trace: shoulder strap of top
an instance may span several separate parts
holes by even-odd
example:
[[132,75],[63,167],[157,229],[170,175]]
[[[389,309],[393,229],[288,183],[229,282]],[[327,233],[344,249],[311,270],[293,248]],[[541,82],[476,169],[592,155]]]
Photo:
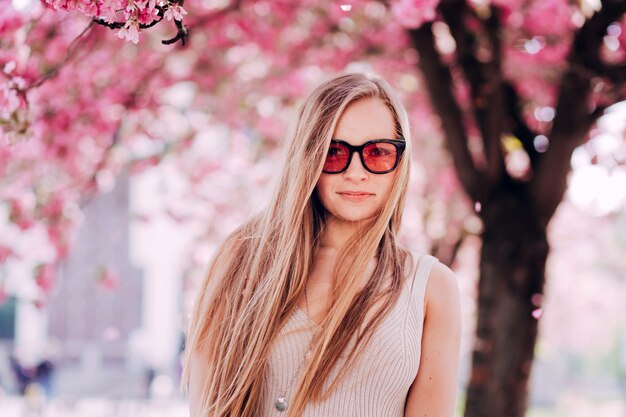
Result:
[[436,257],[426,254],[418,254],[412,251],[412,255],[416,264],[414,267],[415,271],[411,287],[410,296],[411,302],[416,306],[418,314],[422,315],[423,311],[426,289],[431,269],[435,263],[439,262]]

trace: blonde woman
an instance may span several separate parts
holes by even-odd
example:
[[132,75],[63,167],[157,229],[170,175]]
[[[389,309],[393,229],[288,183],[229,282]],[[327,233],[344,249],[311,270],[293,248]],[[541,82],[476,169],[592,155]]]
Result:
[[301,105],[293,131],[289,135],[284,166],[268,208],[231,234],[213,258],[193,311],[187,338],[182,387],[189,390],[191,417],[287,416],[292,417],[396,417],[405,416],[452,417],[454,413],[461,326],[458,285],[452,272],[434,257],[409,252],[397,242],[409,178],[411,146],[407,114],[389,84],[379,77],[360,74],[345,74],[321,84]]

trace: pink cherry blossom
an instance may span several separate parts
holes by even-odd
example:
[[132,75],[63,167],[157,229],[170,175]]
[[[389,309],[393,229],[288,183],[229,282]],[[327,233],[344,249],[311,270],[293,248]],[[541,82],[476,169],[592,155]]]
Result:
[[182,21],[184,15],[188,14],[182,6],[178,4],[174,4],[169,6],[167,10],[165,11],[164,16],[166,19],[171,21],[172,19],[180,21]]
[[15,253],[11,247],[1,244],[0,245],[0,264],[4,263],[8,259],[11,257],[15,256]]
[[[116,32],[117,37],[137,44],[140,29],[139,25],[151,26],[161,21],[164,16],[170,21],[173,17],[180,22],[187,13],[180,5],[169,0],[45,0],[47,4],[55,9],[70,12],[77,12],[96,20],[100,23],[105,22],[113,24],[125,23],[123,27]],[[166,11],[163,17],[159,15],[159,9]]]
[[0,88],[0,118],[4,121],[8,121],[13,113],[20,107],[20,100],[18,96],[13,82],[9,82],[1,85]]
[[121,39],[125,39],[126,41],[130,41],[136,44],[139,42],[139,25],[138,21],[131,21],[129,20],[123,28],[119,29],[116,35]]
[[147,25],[159,19],[159,13],[155,6],[154,0],[150,0],[152,1],[146,3],[143,7],[137,7],[136,12],[137,19],[139,23]]
[[498,7],[504,8],[508,10],[518,10],[525,2],[526,4],[526,0],[490,0],[491,4]]
[[55,271],[56,267],[54,264],[41,264],[36,268],[35,273],[35,282],[45,293],[49,292],[55,283],[56,273]]
[[95,17],[100,15],[102,6],[99,1],[95,0],[82,0],[78,5],[78,10],[87,16],[91,17]]
[[530,32],[534,34],[540,34],[544,35],[553,34],[560,34],[570,30],[575,26],[573,19],[574,9],[568,0],[534,0],[526,12],[524,19],[524,27]]
[[392,3],[392,12],[394,16],[400,24],[408,28],[415,28],[419,27],[426,22],[433,21],[436,16],[436,8],[441,0],[397,0]]
[[25,23],[23,15],[14,10],[12,7],[2,7],[0,10],[0,34],[10,33],[18,29]]
[[8,200],[9,208],[9,220],[17,226],[22,230],[26,230],[30,228],[35,224],[35,220],[33,211],[26,208],[21,201],[17,200]]

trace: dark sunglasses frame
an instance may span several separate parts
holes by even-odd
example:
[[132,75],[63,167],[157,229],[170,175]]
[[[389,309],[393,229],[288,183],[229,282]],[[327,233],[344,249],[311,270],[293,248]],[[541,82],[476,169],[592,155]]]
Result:
[[[369,172],[375,174],[383,174],[391,172],[396,169],[406,145],[405,139],[401,138],[398,139],[377,139],[366,142],[358,146],[354,146],[342,140],[332,139],[330,143],[335,143],[343,145],[348,148],[349,154],[346,164],[340,171],[330,171],[323,170],[321,171],[327,174],[338,174],[344,172],[349,166],[351,162],[353,153],[358,152],[362,166]],[[385,171],[373,171],[368,168],[364,160],[363,149],[367,146],[376,143],[391,143],[396,149],[396,159],[393,167]]]

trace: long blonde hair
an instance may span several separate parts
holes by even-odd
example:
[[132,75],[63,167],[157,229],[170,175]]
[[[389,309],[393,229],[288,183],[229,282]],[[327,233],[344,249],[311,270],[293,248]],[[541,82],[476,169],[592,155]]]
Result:
[[[188,390],[190,360],[193,352],[204,351],[202,359],[210,371],[202,391],[201,415],[213,417],[250,417],[258,415],[264,401],[274,401],[263,397],[265,375],[268,370],[268,358],[273,341],[302,296],[320,234],[324,227],[326,213],[314,192],[335,127],[341,114],[350,103],[361,98],[374,97],[384,101],[394,116],[397,134],[406,139],[406,150],[398,165],[395,177],[384,206],[376,217],[358,229],[352,237],[338,252],[333,278],[332,299],[319,336],[312,341],[312,356],[303,366],[303,371],[288,410],[288,417],[300,416],[307,402],[324,400],[334,389],[368,341],[385,314],[397,299],[404,280],[407,252],[397,241],[409,178],[411,149],[408,118],[405,110],[389,84],[379,77],[357,73],[339,75],[318,86],[300,106],[297,119],[287,138],[287,157],[274,194],[267,208],[231,234],[214,256],[194,307],[187,336],[181,389]],[[321,392],[334,365],[355,335],[356,342],[343,367],[326,392]],[[374,255],[379,259],[371,278],[362,290],[357,290],[358,283]],[[386,300],[362,333],[358,330],[376,301],[378,296]],[[383,280],[391,275],[391,285],[383,290]]]

